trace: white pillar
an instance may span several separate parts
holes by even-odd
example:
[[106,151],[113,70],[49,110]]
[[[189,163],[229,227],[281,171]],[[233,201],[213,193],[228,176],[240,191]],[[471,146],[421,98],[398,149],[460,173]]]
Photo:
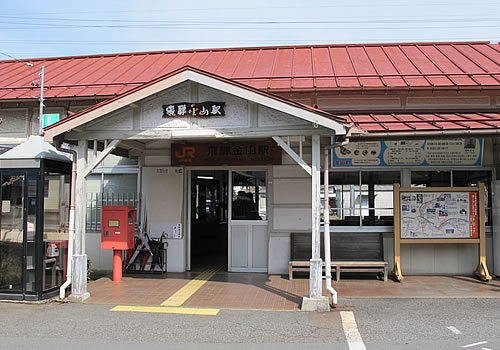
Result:
[[312,140],[312,164],[311,168],[312,184],[312,258],[310,261],[310,298],[319,298],[322,294],[322,261],[320,255],[320,174],[320,139],[319,135],[313,135]]
[[85,254],[86,212],[86,181],[84,174],[87,164],[87,159],[88,145],[87,140],[78,141],[77,152],[77,173],[75,193],[75,232],[74,245],[72,283],[72,289],[70,299],[81,302],[88,298],[90,295],[87,291],[87,255]]
[[322,297],[322,260],[320,256],[320,183],[321,169],[320,162],[321,152],[319,135],[312,135],[312,164],[311,168],[312,184],[312,257],[310,261],[310,273],[309,284],[310,290],[309,297],[304,297],[301,309],[305,311],[329,311],[329,304],[328,297]]

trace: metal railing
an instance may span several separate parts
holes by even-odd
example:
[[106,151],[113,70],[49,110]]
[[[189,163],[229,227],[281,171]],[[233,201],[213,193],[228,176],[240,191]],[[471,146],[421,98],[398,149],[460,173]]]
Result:
[[[96,192],[87,193],[87,216],[86,229],[89,231],[101,231],[101,224],[102,208],[103,206],[120,205],[133,206],[138,209],[139,200],[136,192],[103,192],[105,193]],[[136,215],[136,224],[138,221],[138,215]]]

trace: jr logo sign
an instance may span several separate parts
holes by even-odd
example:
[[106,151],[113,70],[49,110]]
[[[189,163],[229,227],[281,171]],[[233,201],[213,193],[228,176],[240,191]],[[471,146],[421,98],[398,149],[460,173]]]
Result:
[[175,158],[181,163],[188,163],[192,161],[195,157],[196,152],[196,148],[193,146],[181,146],[180,150],[175,151]]

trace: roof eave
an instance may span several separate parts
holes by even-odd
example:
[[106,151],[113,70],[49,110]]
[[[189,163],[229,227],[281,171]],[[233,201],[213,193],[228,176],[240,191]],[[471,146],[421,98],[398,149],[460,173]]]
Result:
[[457,130],[424,131],[423,131],[379,132],[354,133],[350,135],[350,140],[355,141],[379,141],[396,140],[400,139],[404,140],[411,139],[438,138],[443,139],[443,138],[484,137],[491,137],[500,135],[500,128],[496,128],[492,129],[479,129]]

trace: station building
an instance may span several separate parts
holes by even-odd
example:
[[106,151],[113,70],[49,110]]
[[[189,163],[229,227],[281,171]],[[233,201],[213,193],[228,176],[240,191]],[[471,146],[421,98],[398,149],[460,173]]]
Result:
[[[500,99],[500,45],[486,42],[297,46],[152,52],[0,61],[0,145],[5,152],[38,133],[40,66],[45,66],[43,114],[55,116],[56,122],[44,128],[45,141],[77,151],[76,210],[73,267],[86,272],[87,260],[95,270],[111,270],[113,254],[101,248],[101,207],[108,205],[125,205],[137,208],[136,225],[153,239],[167,238],[168,248],[166,271],[185,272],[219,261],[230,272],[288,273],[292,233],[309,233],[321,230],[321,206],[329,205],[330,231],[347,235],[361,232],[380,236],[384,260],[393,268],[394,220],[393,187],[473,187],[483,183],[486,189],[485,209],[487,262],[490,272],[500,274],[500,237],[495,227],[498,208],[494,205],[499,161]],[[34,276],[29,277],[28,260],[42,263],[43,287],[52,291],[64,281],[64,262],[53,262],[54,249],[63,256],[68,238],[70,181],[68,175],[47,173],[44,181],[37,183],[44,198],[45,212],[37,250],[30,249],[29,222],[21,204],[32,201],[28,178],[0,169],[2,179],[1,266],[18,258],[21,267],[0,280],[0,293],[26,295],[33,291]],[[456,243],[442,244],[403,245],[401,253],[404,274],[471,274],[476,267],[479,253],[476,245]],[[323,152],[328,152],[329,187],[322,188]],[[72,293],[86,293],[86,284],[79,289]]]

